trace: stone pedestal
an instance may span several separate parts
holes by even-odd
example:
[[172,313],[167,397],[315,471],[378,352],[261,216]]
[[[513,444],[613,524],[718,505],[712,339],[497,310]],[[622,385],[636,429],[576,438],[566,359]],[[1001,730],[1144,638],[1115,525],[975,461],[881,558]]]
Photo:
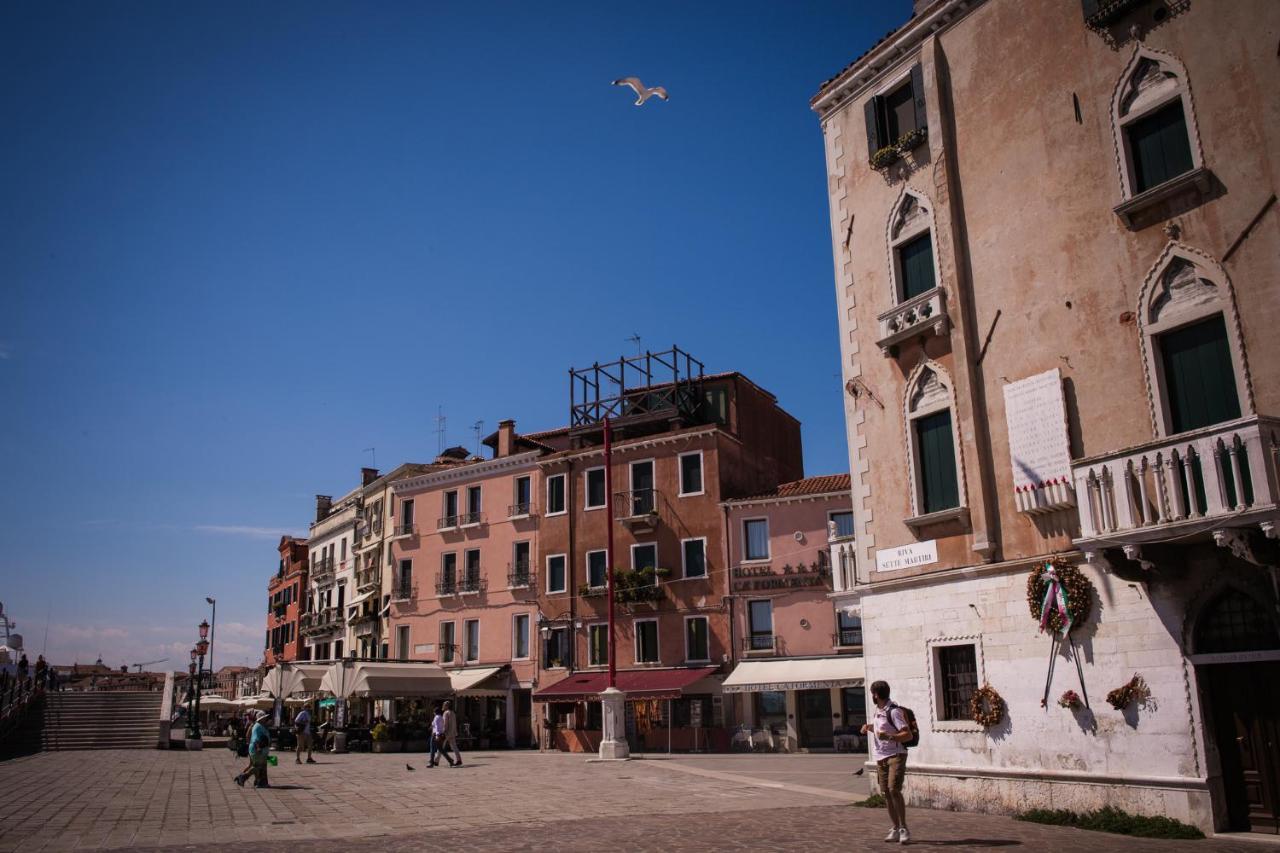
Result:
[[625,734],[625,712],[624,708],[625,694],[612,686],[601,693],[603,726],[603,736],[598,754],[601,760],[629,760],[629,748]]

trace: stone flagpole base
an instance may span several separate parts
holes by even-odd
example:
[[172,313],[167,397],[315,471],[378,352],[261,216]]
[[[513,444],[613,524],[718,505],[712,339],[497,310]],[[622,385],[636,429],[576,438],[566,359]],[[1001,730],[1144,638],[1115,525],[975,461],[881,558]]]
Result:
[[598,760],[604,761],[629,760],[629,747],[623,730],[625,718],[624,706],[625,694],[615,687],[610,687],[600,694],[602,704],[603,736],[600,746]]

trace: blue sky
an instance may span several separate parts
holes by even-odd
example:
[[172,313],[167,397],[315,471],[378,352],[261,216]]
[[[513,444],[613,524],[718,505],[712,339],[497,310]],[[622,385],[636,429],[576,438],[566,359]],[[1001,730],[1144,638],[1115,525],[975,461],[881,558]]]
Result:
[[[0,6],[0,443],[0,597],[34,652],[45,644],[57,663],[103,656],[112,665],[169,657],[182,666],[209,594],[219,599],[218,664],[260,659],[266,589],[280,532],[305,533],[316,493],[345,493],[374,454],[381,469],[434,456],[436,407],[444,407],[450,444],[475,444],[470,424],[514,417],[525,432],[561,425],[568,416],[566,369],[632,352],[634,332],[648,349],[684,346],[714,371],[740,369],[802,421],[808,474],[846,469],[821,128],[807,103],[819,84],[909,15],[909,2],[599,3],[11,3]],[[671,100],[638,107],[609,81],[628,74],[670,89]]]

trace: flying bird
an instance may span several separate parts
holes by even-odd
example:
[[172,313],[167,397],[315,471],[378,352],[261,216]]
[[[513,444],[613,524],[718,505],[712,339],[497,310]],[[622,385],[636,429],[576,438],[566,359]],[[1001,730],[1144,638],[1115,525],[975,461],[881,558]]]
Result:
[[633,104],[640,107],[650,96],[655,96],[664,101],[669,101],[669,96],[665,88],[660,86],[654,87],[645,87],[641,80],[635,77],[626,77],[613,81],[612,85],[619,86],[625,85],[633,89],[639,99]]

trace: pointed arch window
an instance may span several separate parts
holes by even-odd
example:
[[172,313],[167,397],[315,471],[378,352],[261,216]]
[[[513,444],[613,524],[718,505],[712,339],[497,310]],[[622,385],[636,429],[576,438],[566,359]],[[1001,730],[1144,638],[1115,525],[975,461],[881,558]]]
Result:
[[1204,165],[1194,108],[1185,67],[1172,55],[1139,45],[1122,73],[1113,94],[1112,115],[1117,157],[1124,201],[1115,210],[1132,227],[1143,227],[1167,217],[1166,209],[1161,203],[1187,192],[1206,197],[1210,184]]
[[1139,319],[1153,422],[1157,435],[1175,435],[1238,419],[1254,410],[1233,292],[1224,270],[1202,253],[1177,243],[1170,243],[1148,276],[1140,295]]
[[938,259],[931,202],[925,195],[911,188],[904,188],[890,215],[886,233],[891,308],[879,316],[880,334],[879,344],[886,353],[891,353],[896,344],[931,330],[940,335],[947,334],[948,326],[944,294],[938,283]]
[[950,379],[938,365],[928,361],[917,367],[908,385],[905,413],[907,429],[908,465],[911,473],[913,517],[906,522],[914,527],[958,517],[964,514],[964,492],[959,461],[960,457],[953,418],[954,404]]

